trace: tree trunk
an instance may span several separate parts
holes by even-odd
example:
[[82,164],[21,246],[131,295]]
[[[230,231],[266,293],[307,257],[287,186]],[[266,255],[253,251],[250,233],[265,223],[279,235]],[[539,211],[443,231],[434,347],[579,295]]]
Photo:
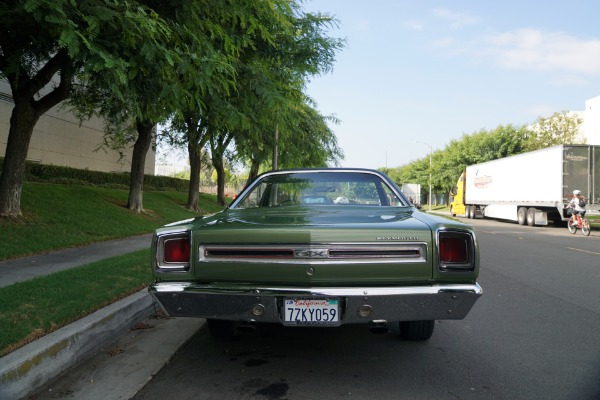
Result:
[[0,217],[7,218],[16,218],[22,215],[20,207],[22,188],[25,177],[26,161],[28,150],[34,127],[38,120],[41,114],[35,111],[34,107],[27,101],[16,103],[11,115],[9,132],[2,172],[0,175]]
[[224,206],[226,205],[225,194],[225,186],[226,180],[224,158],[225,152],[234,135],[230,133],[224,134],[211,135],[210,142],[212,161],[214,167],[217,173],[217,200],[218,204]]
[[260,161],[254,157],[251,159],[251,163],[247,183],[246,181],[246,186],[248,186],[252,180],[256,178],[258,175],[259,170],[260,166]]
[[213,153],[212,160],[213,165],[217,173],[217,203],[222,206],[226,206],[225,195],[225,169],[222,155]]
[[127,208],[131,210],[140,213],[144,211],[143,206],[143,191],[144,173],[146,157],[152,142],[152,136],[154,124],[148,121],[138,121],[136,124],[138,134],[138,138],[135,143],[133,148],[131,172],[130,177],[130,190]]
[[190,177],[187,203],[186,208],[196,211],[200,211],[199,204],[200,173],[201,171],[201,148],[197,148],[195,144],[191,143],[188,143],[188,150],[190,165]]
[[[9,132],[2,171],[0,175],[0,218],[17,218],[22,215],[20,207],[22,188],[25,177],[25,172],[28,149],[35,125],[43,114],[67,98],[70,89],[73,72],[72,63],[65,49],[61,49],[43,66],[33,78],[27,77],[26,70],[21,70],[17,73],[5,74],[10,85],[13,99],[15,104],[11,114]],[[36,100],[35,96],[49,83],[58,71],[60,71],[60,82],[52,90]]]

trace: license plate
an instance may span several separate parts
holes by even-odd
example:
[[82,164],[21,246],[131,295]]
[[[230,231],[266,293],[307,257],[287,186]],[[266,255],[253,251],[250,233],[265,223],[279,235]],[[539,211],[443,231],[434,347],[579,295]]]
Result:
[[284,324],[298,326],[335,326],[339,325],[339,303],[338,299],[296,299],[286,298],[284,301]]

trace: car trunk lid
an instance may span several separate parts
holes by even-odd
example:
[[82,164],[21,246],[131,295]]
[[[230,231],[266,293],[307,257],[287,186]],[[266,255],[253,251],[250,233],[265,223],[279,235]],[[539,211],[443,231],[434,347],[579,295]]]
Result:
[[353,285],[376,284],[384,285],[403,282],[427,282],[432,277],[431,230],[427,224],[412,217],[412,208],[399,209],[388,207],[368,209],[361,207],[343,206],[334,211],[329,205],[326,210],[320,207],[267,210],[229,210],[197,222],[203,226],[194,230],[193,242],[197,252],[194,273],[199,281],[299,285]]

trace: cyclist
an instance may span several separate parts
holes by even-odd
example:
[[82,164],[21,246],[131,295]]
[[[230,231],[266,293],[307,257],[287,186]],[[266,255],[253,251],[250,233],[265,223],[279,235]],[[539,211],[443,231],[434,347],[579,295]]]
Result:
[[585,216],[586,210],[585,208],[586,204],[580,190],[573,190],[573,197],[567,206],[572,209],[573,216],[576,216],[578,227],[581,228],[582,220]]

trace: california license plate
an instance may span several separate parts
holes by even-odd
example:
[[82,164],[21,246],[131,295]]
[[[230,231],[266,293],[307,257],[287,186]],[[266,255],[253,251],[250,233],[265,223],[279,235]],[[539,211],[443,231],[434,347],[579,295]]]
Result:
[[335,326],[339,325],[339,299],[298,299],[286,298],[284,301],[284,324],[298,326]]

